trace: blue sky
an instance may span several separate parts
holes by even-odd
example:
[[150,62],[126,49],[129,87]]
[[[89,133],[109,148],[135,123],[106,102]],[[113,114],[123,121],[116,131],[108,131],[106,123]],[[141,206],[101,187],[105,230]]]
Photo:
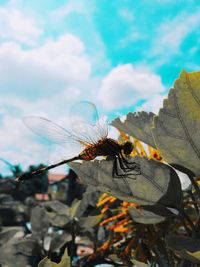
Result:
[[[130,0],[68,0],[44,0],[38,1],[28,0],[0,0],[0,122],[0,158],[4,158],[15,164],[20,163],[25,167],[42,161],[46,162],[49,157],[49,147],[43,144],[26,129],[21,120],[23,116],[33,114],[45,116],[67,127],[68,121],[68,113],[73,103],[84,100],[90,100],[96,104],[101,114],[106,115],[111,119],[117,116],[125,114],[129,111],[145,110],[157,112],[162,105],[162,100],[182,69],[189,71],[196,71],[200,69],[200,5],[199,1],[190,0],[186,1],[180,0],[142,0],[138,1]],[[0,166],[0,171],[6,171],[2,162]]]

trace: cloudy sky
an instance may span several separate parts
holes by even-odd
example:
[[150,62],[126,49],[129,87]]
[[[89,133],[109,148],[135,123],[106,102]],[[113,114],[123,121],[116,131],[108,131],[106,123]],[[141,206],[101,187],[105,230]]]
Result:
[[[101,115],[107,115],[109,119],[125,114],[129,111],[144,110],[157,112],[162,103],[163,98],[182,69],[189,71],[196,71],[200,69],[200,1],[190,0],[186,1],[182,0],[122,0],[43,0],[39,1],[31,0],[0,0],[0,157],[14,164],[21,163],[24,169],[30,164],[36,164],[42,161],[46,163],[54,152],[48,144],[44,144],[31,133],[22,123],[22,117],[28,115],[42,115],[60,123],[64,126],[67,125],[69,111],[72,105],[78,101],[87,100],[95,103]],[[0,172],[5,172],[5,165],[0,162]]]

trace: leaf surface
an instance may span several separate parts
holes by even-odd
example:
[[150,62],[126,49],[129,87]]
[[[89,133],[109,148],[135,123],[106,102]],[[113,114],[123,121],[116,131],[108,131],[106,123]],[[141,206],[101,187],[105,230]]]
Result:
[[70,209],[70,216],[72,220],[75,216],[76,217],[78,209],[81,203],[81,201],[79,200],[75,200],[72,204],[71,208]]
[[136,138],[153,147],[156,147],[154,139],[151,131],[153,124],[153,119],[155,115],[155,114],[151,112],[149,113],[142,111],[143,112],[133,113],[131,112],[127,114],[127,116],[124,122],[123,122],[118,118],[117,118],[111,122],[111,126],[112,125],[122,131]]
[[143,210],[138,211],[134,208],[130,206],[128,209],[130,215],[133,220],[138,223],[147,224],[154,224],[159,223],[165,220],[165,217],[158,215],[152,212],[148,211],[141,209]]
[[56,263],[51,261],[51,260],[46,257],[41,261],[40,262],[38,266],[39,267],[70,267],[70,259],[67,253],[67,250],[65,250],[65,253],[64,253],[60,262],[61,263]]
[[199,264],[200,262],[200,240],[198,239],[193,238],[189,237],[173,235],[170,235],[166,237],[166,243],[169,248],[177,252],[181,257],[194,263]]
[[187,73],[182,71],[179,78],[174,82],[174,88],[170,89],[167,100],[166,98],[163,103],[163,108],[159,110],[159,115],[154,117],[154,126],[152,130],[156,145],[165,161],[182,165],[194,172],[196,175],[200,175],[200,72]]
[[81,217],[79,221],[79,225],[86,230],[91,228],[95,226],[101,221],[102,217],[101,213],[100,215],[89,216],[85,217]]
[[51,241],[49,250],[52,254],[52,252],[62,248],[66,243],[71,241],[72,237],[71,234],[66,233],[58,234],[56,233],[53,237]]
[[[128,173],[124,173],[121,169],[122,174],[127,175],[124,177],[117,177],[113,178],[113,161],[102,160],[100,161],[96,160],[92,162],[82,162],[84,163],[73,162],[69,164],[71,168],[73,168],[82,181],[83,183],[91,185],[95,187],[100,191],[105,192],[118,198],[125,201],[131,202],[135,202],[142,205],[153,205],[165,196],[164,205],[173,206],[173,203],[180,204],[181,198],[181,188],[179,179],[177,175],[175,175],[171,179],[171,170],[173,169],[166,165],[154,160],[149,160],[144,157],[139,157],[137,156],[133,158],[126,158],[131,162],[135,162],[140,165],[141,169],[141,175],[132,175]],[[171,194],[175,189],[178,194]],[[167,198],[166,193],[170,194],[170,198]]]
[[33,236],[40,239],[44,238],[48,231],[49,227],[49,220],[44,208],[44,207],[37,206],[33,208],[31,212],[31,231]]
[[0,233],[0,246],[5,245],[6,241],[7,242],[14,237],[16,233],[20,231],[22,229],[19,227],[10,227],[7,229],[8,228],[3,228],[1,232]]
[[151,266],[143,262],[135,260],[134,258],[133,260],[131,260],[134,265],[131,267],[149,267]]
[[168,246],[172,249],[179,251],[180,250],[187,250],[191,252],[195,252],[200,250],[200,240],[198,239],[193,238],[189,237],[174,235],[168,235],[166,238],[166,242]]
[[28,256],[32,256],[36,255],[37,251],[39,252],[41,248],[40,247],[36,239],[32,238],[32,236],[26,236],[25,238],[14,244],[16,248],[17,251],[24,255]]
[[70,207],[58,201],[50,201],[43,203],[43,207],[45,207],[47,216],[48,216],[49,222],[54,226],[59,227],[63,227],[71,221],[70,211]]

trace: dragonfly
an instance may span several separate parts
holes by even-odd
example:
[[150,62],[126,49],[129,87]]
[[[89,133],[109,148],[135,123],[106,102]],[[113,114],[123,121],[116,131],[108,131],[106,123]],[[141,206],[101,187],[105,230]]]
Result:
[[[137,163],[128,161],[126,157],[131,154],[134,145],[129,141],[127,141],[123,144],[118,143],[118,141],[108,137],[108,126],[107,119],[103,117],[99,119],[96,107],[92,102],[84,101],[85,102],[77,103],[72,109],[70,117],[72,121],[71,123],[72,127],[71,131],[66,129],[54,122],[44,117],[34,116],[30,116],[24,117],[24,123],[31,131],[52,143],[57,144],[72,143],[70,144],[81,146],[82,150],[78,155],[51,165],[38,169],[30,173],[23,174],[16,179],[20,181],[28,179],[33,175],[36,175],[70,162],[78,160],[91,161],[99,156],[103,156],[113,160],[113,169],[112,174],[113,178],[123,177],[127,175],[127,173],[134,176],[140,174],[140,167]],[[123,174],[119,169],[123,170]]]

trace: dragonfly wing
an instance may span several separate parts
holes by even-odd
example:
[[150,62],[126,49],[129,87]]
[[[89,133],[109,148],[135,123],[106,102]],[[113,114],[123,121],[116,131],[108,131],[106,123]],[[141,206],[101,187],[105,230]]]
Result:
[[71,109],[70,116],[71,122],[71,126],[73,133],[73,134],[77,136],[81,143],[83,143],[87,145],[95,144],[100,140],[102,140],[106,138],[108,134],[107,121],[103,118],[99,119],[98,113],[95,104],[89,101],[83,101],[75,104]]
[[96,144],[99,140],[103,140],[107,137],[108,133],[108,128],[107,119],[104,117],[103,117],[97,121],[95,125],[91,125],[86,123],[79,124],[79,132],[75,131],[75,134],[80,141],[86,144]]
[[31,131],[52,143],[58,144],[63,143],[74,143],[74,142],[80,145],[76,137],[64,128],[53,122],[47,119],[42,117],[32,116],[27,116],[23,118],[23,120],[25,124]]
[[72,130],[78,131],[79,126],[80,124],[84,124],[95,125],[99,118],[98,116],[98,112],[96,107],[95,104],[89,101],[82,101],[73,105],[70,111],[70,115],[71,125]]
[[107,138],[108,134],[108,120],[106,116],[102,117],[97,121],[97,122],[95,126],[97,130],[96,130],[103,139]]

